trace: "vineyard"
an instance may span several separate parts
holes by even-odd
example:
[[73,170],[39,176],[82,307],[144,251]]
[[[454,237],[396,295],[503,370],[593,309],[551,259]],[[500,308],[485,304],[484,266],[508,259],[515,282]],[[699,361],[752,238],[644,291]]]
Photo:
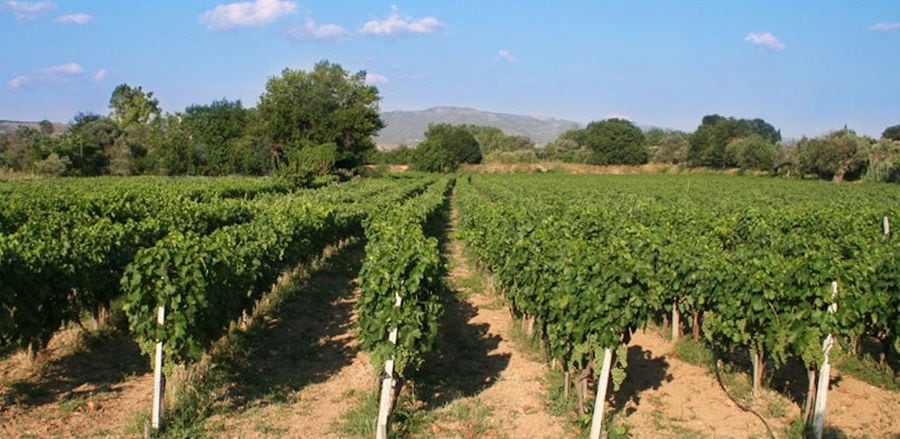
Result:
[[[446,312],[447,268],[434,224],[453,202],[458,238],[465,243],[511,309],[541,346],[548,367],[565,372],[565,392],[574,387],[578,414],[589,414],[588,394],[607,393],[588,385],[608,372],[615,388],[633,377],[625,351],[634,333],[650,325],[666,325],[677,339],[685,330],[723,357],[747,356],[754,393],[760,391],[768,369],[799,361],[807,372],[808,385],[802,416],[811,422],[821,370],[832,339],[849,351],[862,351],[864,341],[877,341],[885,358],[900,349],[900,243],[890,235],[890,221],[900,217],[900,192],[890,185],[847,185],[709,175],[635,175],[625,176],[538,174],[437,176],[414,174],[351,181],[315,189],[296,190],[276,180],[240,178],[115,178],[0,181],[0,352],[6,357],[15,351],[40,352],[62,328],[90,321],[97,328],[110,313],[125,313],[129,335],[149,359],[158,343],[167,362],[195,365],[249,313],[291,267],[310,265],[329,248],[357,238],[365,247],[358,274],[357,337],[384,389],[379,425],[384,426],[406,382],[414,382],[442,348],[439,341]],[[157,322],[158,309],[165,309],[164,323]]]

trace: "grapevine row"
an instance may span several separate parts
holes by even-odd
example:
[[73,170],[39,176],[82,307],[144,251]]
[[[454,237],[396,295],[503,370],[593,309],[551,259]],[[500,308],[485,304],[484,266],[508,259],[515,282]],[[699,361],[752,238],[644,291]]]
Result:
[[[711,178],[650,176],[626,177],[515,176],[509,177],[477,176],[470,185],[461,184],[458,189],[461,232],[499,282],[517,310],[537,322],[539,331],[545,336],[551,357],[575,369],[588,367],[600,348],[618,346],[653,316],[667,313],[674,306],[695,315],[695,330],[704,329],[707,337],[726,349],[747,349],[760,366],[766,357],[779,364],[794,356],[813,368],[822,359],[822,338],[831,332],[849,340],[867,332],[900,347],[900,299],[894,293],[900,289],[900,245],[881,233],[881,219],[897,215],[897,193],[875,185],[859,189],[780,182],[787,189],[754,187],[755,179],[721,179],[722,187],[708,187]],[[838,313],[829,315],[833,280],[840,285]]]

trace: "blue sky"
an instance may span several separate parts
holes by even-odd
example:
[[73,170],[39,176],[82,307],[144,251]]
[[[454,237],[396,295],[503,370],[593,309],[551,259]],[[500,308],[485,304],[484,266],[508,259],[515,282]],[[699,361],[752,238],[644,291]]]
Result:
[[321,59],[338,63],[351,71],[365,70],[381,92],[381,110],[415,110],[444,105],[465,106],[491,111],[560,117],[584,123],[616,116],[644,124],[693,131],[705,114],[765,119],[782,130],[784,137],[815,136],[846,126],[877,138],[886,126],[900,124],[900,1],[473,1],[310,1],[262,0],[234,2],[210,1],[0,1],[0,119],[69,121],[78,112],[108,113],[108,98],[117,84],[126,83],[155,93],[165,111],[174,112],[223,98],[239,99],[248,107],[255,106],[268,78],[287,68],[308,70]]

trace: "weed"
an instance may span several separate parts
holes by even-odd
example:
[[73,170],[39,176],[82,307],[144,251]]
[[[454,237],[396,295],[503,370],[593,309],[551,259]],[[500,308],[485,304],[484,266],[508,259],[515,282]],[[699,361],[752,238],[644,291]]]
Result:
[[704,343],[688,338],[682,338],[675,344],[674,349],[675,355],[681,360],[694,365],[708,367],[713,364],[713,353]]
[[338,423],[332,426],[332,430],[340,437],[353,438],[369,438],[375,435],[376,418],[378,413],[379,398],[379,394],[377,390],[365,391],[360,391],[352,390],[345,393],[345,398],[349,400],[356,398],[358,402],[355,407],[345,412],[341,417]]
[[271,426],[262,422],[258,422],[254,427],[254,431],[264,434],[269,435],[280,436],[284,435],[287,431],[286,429]]

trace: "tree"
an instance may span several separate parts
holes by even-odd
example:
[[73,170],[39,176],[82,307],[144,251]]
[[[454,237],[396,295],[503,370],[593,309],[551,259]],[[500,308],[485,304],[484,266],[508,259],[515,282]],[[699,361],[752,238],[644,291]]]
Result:
[[645,141],[652,161],[658,163],[680,164],[687,163],[689,147],[689,134],[676,130],[665,130],[658,128],[652,128],[645,133]]
[[773,145],[781,139],[780,132],[762,119],[736,119],[732,117],[726,118],[716,114],[703,116],[700,127],[690,136],[690,147],[688,155],[688,162],[693,166],[704,166],[721,168],[735,165],[728,162],[728,157],[726,153],[726,148],[728,144],[736,139],[755,135]]
[[145,93],[140,86],[136,87],[132,87],[123,83],[116,87],[111,96],[109,103],[109,107],[111,111],[110,117],[115,121],[122,130],[130,125],[137,124],[141,125],[149,123],[154,118],[160,116],[161,112],[158,100],[154,98],[152,92]]
[[79,113],[75,116],[71,125],[59,138],[59,154],[68,157],[71,163],[70,172],[77,175],[88,176],[96,176],[106,172],[107,160],[105,155],[112,147],[120,134],[118,127],[112,119],[94,114]]
[[181,118],[182,125],[191,147],[197,154],[201,162],[199,171],[204,174],[211,175],[226,175],[240,172],[238,164],[239,159],[236,155],[235,142],[242,138],[248,124],[247,110],[244,109],[240,100],[231,102],[224,98],[209,105],[193,105],[187,108]]
[[872,147],[869,161],[869,165],[865,177],[866,180],[873,181],[895,183],[900,183],[900,140],[890,140],[883,135],[883,138]]
[[615,118],[602,121],[589,123],[582,133],[581,138],[581,144],[591,149],[593,153],[590,159],[592,164],[608,165],[615,164],[635,165],[647,163],[649,159],[649,152],[645,145],[643,132],[636,126],[629,121]]
[[772,170],[774,164],[776,152],[774,145],[758,135],[752,135],[748,137],[743,137],[730,141],[726,147],[727,162],[729,166],[738,166],[740,169]]
[[426,172],[451,172],[456,169],[459,165],[454,154],[437,142],[430,142],[426,140],[418,145],[414,151],[410,165],[415,170]]
[[823,137],[811,139],[803,138],[797,145],[797,162],[800,172],[806,174],[813,174],[820,178],[840,181],[859,178],[865,172],[868,160],[867,155],[870,142],[866,138],[858,136],[853,130],[843,129],[829,133]]
[[265,91],[260,98],[258,109],[270,139],[283,148],[292,149],[302,148],[304,144],[319,145],[333,143],[338,147],[339,166],[353,166],[361,162],[364,153],[375,148],[371,137],[384,127],[379,115],[378,103],[380,99],[377,88],[366,84],[364,70],[351,75],[339,65],[323,61],[316,64],[312,72],[284,69],[280,76],[270,78],[267,82]]
[[500,129],[495,127],[475,125],[463,125],[476,139],[483,156],[495,152],[508,152],[520,150],[533,150],[535,146],[533,140],[525,136],[513,135],[509,135],[505,133]]
[[900,125],[895,125],[887,128],[883,131],[882,135],[882,139],[884,139],[896,141],[900,141]]
[[465,163],[473,164],[481,162],[482,156],[478,142],[472,134],[466,127],[446,124],[430,125],[425,134],[426,139],[417,148],[413,156],[413,167],[419,170],[434,172],[447,172],[455,170],[460,164]]

